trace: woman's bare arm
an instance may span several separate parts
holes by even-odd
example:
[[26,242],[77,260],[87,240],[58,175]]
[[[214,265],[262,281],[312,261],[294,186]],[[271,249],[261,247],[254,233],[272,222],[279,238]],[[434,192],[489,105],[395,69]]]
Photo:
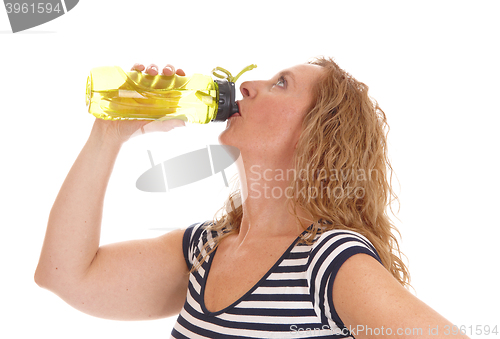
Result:
[[[188,277],[188,269],[184,260],[182,249],[182,230],[174,231],[155,239],[136,240],[99,247],[100,233],[104,196],[113,166],[121,146],[136,130],[148,123],[143,121],[107,121],[96,119],[90,136],[67,176],[62,186],[50,213],[44,242],[35,276],[35,280],[37,284],[57,294],[64,300],[79,310],[98,317],[127,320],[159,318],[180,312],[186,293]],[[179,124],[172,120],[161,125],[165,130]]]
[[[337,313],[346,327],[354,330],[353,335],[357,338],[425,338],[429,337],[436,338],[469,338],[454,330],[453,324],[447,320],[427,305],[418,299],[407,290],[381,265],[373,258],[365,254],[357,254],[348,259],[340,268],[335,279],[333,287],[333,300]],[[429,334],[430,329],[435,331]]]
[[[105,191],[117,156],[122,144],[139,131],[167,131],[177,126],[182,126],[184,122],[175,120],[151,123],[147,121],[107,121],[96,119],[89,138],[72,167],[62,186],[51,210],[41,254],[35,274],[35,280],[37,284],[55,293],[72,306],[86,313],[99,317],[125,320],[150,319],[168,316],[179,312],[186,296],[188,277],[188,271],[182,251],[182,230],[173,231],[155,239],[135,240],[99,247],[102,213]],[[162,72],[182,75],[185,73],[170,66]],[[155,75],[156,71],[152,64],[146,71],[149,75]],[[132,68],[139,71],[146,69],[142,64],[137,64]]]

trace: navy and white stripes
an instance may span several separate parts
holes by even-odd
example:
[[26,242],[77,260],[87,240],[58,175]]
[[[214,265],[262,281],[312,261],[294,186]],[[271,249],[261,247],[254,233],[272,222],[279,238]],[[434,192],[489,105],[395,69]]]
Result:
[[[209,312],[204,305],[204,289],[214,252],[207,259],[198,270],[190,274],[187,298],[183,309],[172,332],[172,338],[297,338],[351,338],[350,334],[344,326],[337,314],[333,305],[332,293],[335,276],[342,264],[351,256],[360,253],[365,253],[380,261],[374,248],[366,238],[356,232],[341,230],[331,230],[316,236],[312,245],[300,244],[297,239],[259,282],[240,299],[228,307],[218,312]],[[184,234],[183,246],[186,263],[190,269],[197,264],[197,258],[205,243],[212,243],[217,233],[205,229],[206,224],[196,224],[189,227]]]

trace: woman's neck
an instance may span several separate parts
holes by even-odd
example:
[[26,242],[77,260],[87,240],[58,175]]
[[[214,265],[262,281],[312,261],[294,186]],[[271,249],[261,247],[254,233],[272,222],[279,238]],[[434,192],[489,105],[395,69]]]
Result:
[[244,240],[285,236],[296,237],[312,222],[304,210],[297,208],[296,212],[301,222],[295,217],[288,201],[291,197],[292,192],[289,188],[289,183],[295,173],[291,163],[284,164],[274,160],[264,161],[259,158],[259,163],[247,161],[241,157],[236,162],[240,178],[241,188],[243,215],[238,237],[240,242]]

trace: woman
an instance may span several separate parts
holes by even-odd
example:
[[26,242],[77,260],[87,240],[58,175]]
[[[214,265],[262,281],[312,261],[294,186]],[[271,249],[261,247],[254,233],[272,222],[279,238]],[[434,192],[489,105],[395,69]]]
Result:
[[[243,98],[239,103],[239,113],[229,119],[227,127],[219,137],[220,143],[238,147],[241,153],[237,166],[242,185],[226,202],[225,211],[219,219],[168,233],[155,239],[136,240],[98,247],[103,199],[114,161],[122,144],[138,131],[174,128],[176,122],[112,121],[96,120],[89,138],[68,175],[51,210],[46,236],[35,278],[39,285],[52,291],[79,310],[99,317],[124,320],[155,319],[180,314],[171,335],[176,338],[221,338],[238,337],[261,338],[339,338],[346,337],[367,338],[389,335],[408,338],[420,336],[447,337],[452,334],[464,338],[461,334],[452,331],[452,324],[416,298],[405,287],[409,281],[407,269],[399,257],[398,247],[386,209],[393,194],[387,178],[390,165],[387,159],[385,134],[386,122],[384,113],[367,95],[368,88],[338,67],[331,59],[319,58],[312,62],[284,70],[270,80],[245,82],[240,87]],[[163,70],[164,75],[185,74],[168,64]],[[158,66],[152,65],[145,71],[151,75],[158,74]],[[144,72],[144,65],[135,64],[133,69]]]

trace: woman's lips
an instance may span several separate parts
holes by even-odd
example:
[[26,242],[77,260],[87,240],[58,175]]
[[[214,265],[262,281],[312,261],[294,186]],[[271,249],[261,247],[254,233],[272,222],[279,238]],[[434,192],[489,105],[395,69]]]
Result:
[[236,101],[236,103],[238,107],[238,112],[234,114],[239,114],[241,117],[241,110],[240,101]]
[[235,113],[230,116],[228,120],[232,118],[233,117],[241,117],[241,109],[239,101],[236,101],[236,103],[238,107],[238,112]]

